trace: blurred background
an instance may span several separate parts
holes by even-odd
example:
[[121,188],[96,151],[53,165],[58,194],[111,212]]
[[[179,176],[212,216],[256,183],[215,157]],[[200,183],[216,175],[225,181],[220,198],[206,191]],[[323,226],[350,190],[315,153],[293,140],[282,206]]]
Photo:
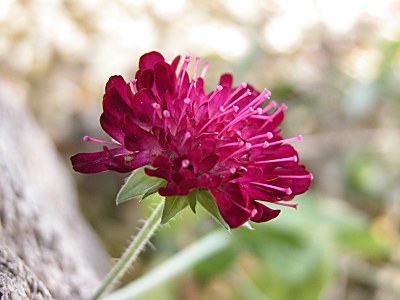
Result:
[[[153,49],[161,51],[169,62],[178,54],[198,55],[212,63],[206,79],[209,90],[216,87],[220,73],[234,72],[236,85],[246,80],[260,90],[266,87],[272,91],[274,99],[289,106],[283,126],[285,138],[302,133],[305,141],[294,145],[299,151],[301,160],[313,173],[315,179],[309,192],[295,199],[299,206],[298,210],[284,209],[279,218],[266,224],[256,225],[254,231],[242,228],[232,232],[230,245],[220,252],[198,264],[179,278],[158,287],[145,296],[151,299],[323,299],[400,299],[400,128],[400,2],[393,0],[302,0],[298,1],[280,0],[113,0],[0,0],[0,79],[15,89],[24,103],[53,141],[67,164],[72,153],[97,149],[81,142],[84,135],[107,139],[98,122],[105,83],[110,75],[121,74],[127,79],[133,78],[140,55]],[[78,186],[82,211],[98,233],[111,256],[119,257],[129,238],[149,211],[150,203],[132,201],[116,207],[114,199],[125,176],[111,173],[92,175],[73,174]],[[159,231],[153,241],[156,250],[149,247],[124,282],[130,281],[151,269],[197,239],[219,227],[205,212],[194,215],[188,210]]]

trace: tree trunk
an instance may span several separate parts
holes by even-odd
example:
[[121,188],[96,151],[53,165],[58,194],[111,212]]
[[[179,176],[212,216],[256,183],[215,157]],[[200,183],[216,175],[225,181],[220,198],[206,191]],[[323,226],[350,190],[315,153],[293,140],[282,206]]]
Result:
[[102,247],[94,234],[79,212],[74,186],[64,162],[58,157],[54,147],[35,123],[18,103],[15,98],[6,88],[0,77],[0,278],[0,299],[87,299],[99,282],[99,278],[108,266],[108,259]]

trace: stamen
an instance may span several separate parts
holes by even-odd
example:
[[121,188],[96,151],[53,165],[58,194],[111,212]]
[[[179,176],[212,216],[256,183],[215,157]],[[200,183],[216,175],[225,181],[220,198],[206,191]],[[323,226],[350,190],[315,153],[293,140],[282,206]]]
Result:
[[182,109],[177,125],[178,123],[178,127],[181,122],[186,112],[187,106],[190,104],[191,100],[190,98],[186,98],[183,100],[184,104],[182,108]]
[[192,91],[193,86],[196,86],[197,80],[199,79],[195,78],[191,81],[187,94],[187,98],[190,97],[191,89]]
[[[225,109],[228,109],[233,106],[244,98],[251,95],[252,94],[250,90],[248,88],[247,91],[244,93],[233,102],[226,107]],[[227,102],[223,105],[228,104],[226,103],[230,101],[226,101]]]
[[310,174],[304,175],[278,175],[279,178],[288,179],[308,179],[313,180],[313,176],[310,172]]
[[244,141],[241,140],[241,141],[229,143],[225,144],[220,146],[219,149],[227,147],[242,147],[244,145]]
[[227,157],[222,160],[221,162],[226,161],[236,156],[238,156],[238,155],[251,149],[252,145],[249,143],[245,143],[245,147],[243,147],[239,149]]
[[271,132],[267,132],[267,133],[260,135],[255,136],[248,139],[248,141],[251,141],[257,139],[263,138],[267,137],[265,138],[270,139],[274,136],[273,135]]
[[191,136],[190,132],[186,132],[184,135],[182,142],[182,147],[184,145]]
[[229,97],[225,102],[223,105],[223,106],[227,105],[234,96],[241,90],[247,87],[247,83],[246,82],[242,82],[244,83],[241,83]]
[[215,95],[219,93],[223,88],[221,85],[218,85],[208,100],[209,103],[215,96]]
[[292,194],[292,190],[289,188],[285,188],[268,184],[255,182],[252,182],[251,184],[259,186],[264,187],[275,190],[283,192],[287,194],[287,195],[291,195]]
[[262,164],[271,163],[282,162],[291,161],[296,162],[298,161],[297,156],[292,156],[290,157],[275,159],[261,161],[257,161],[253,164]]
[[287,143],[294,141],[301,141],[303,140],[302,135],[298,135],[298,136],[291,138],[280,140],[273,142],[270,143],[270,145],[274,145],[278,144]]
[[261,147],[265,149],[269,147],[270,143],[266,142],[268,141],[263,141],[265,142],[253,145],[253,148],[259,148]]
[[190,62],[191,57],[190,55],[186,55],[181,69],[181,76],[179,84],[179,89],[177,90],[180,90],[182,86],[184,77],[188,66]]
[[155,102],[155,103],[152,104],[153,109],[154,107],[153,119],[155,116],[156,113],[157,115],[161,120],[162,116],[161,108],[160,104]]
[[[216,114],[211,118],[210,119],[199,131],[200,132],[201,132],[206,128],[215,120],[218,118],[228,114],[231,113],[231,110],[227,110],[229,111],[222,112],[224,113]],[[221,111],[221,106],[219,110]]]
[[219,136],[225,131],[229,129],[236,124],[246,118],[250,116],[256,112],[255,110],[251,111],[252,110],[248,110],[248,111],[243,113],[243,112],[239,114],[236,118],[232,120],[223,128],[219,134]]
[[168,110],[164,110],[163,112],[163,116],[166,118],[169,118],[171,115],[169,111]]
[[106,141],[101,140],[93,138],[89,136],[84,136],[83,139],[84,142],[92,142],[101,144],[112,145],[116,145],[120,146],[120,144],[119,143]]
[[195,59],[194,69],[193,78],[191,79],[196,80],[197,80],[197,74],[198,66],[200,59],[200,57],[198,56],[196,56]]
[[190,161],[187,159],[182,160],[182,164],[181,162],[182,168],[186,168],[190,165]]
[[296,202],[296,204],[283,202],[275,202],[273,203],[279,205],[289,207],[296,209],[297,209],[298,205]]
[[[259,131],[261,131],[268,125],[270,121],[274,119],[277,115],[278,114],[284,110],[288,109],[287,108],[287,105],[283,104],[272,114],[273,115],[267,116],[266,121],[259,129]],[[263,116],[252,116],[252,118],[261,118],[265,116]],[[271,103],[275,102],[276,101],[271,101]]]
[[137,79],[133,79],[130,81],[132,85],[132,89],[133,93],[137,93],[138,92],[137,87]]
[[271,109],[276,107],[277,106],[277,102],[273,100],[270,102],[270,103],[263,108],[263,113],[264,113]]
[[251,107],[257,107],[268,98],[268,94],[270,94],[270,91],[266,89],[264,89],[261,94],[256,97],[246,106],[241,110],[244,111]]
[[205,62],[201,73],[200,78],[203,78],[203,80],[206,74],[210,64],[209,62]]

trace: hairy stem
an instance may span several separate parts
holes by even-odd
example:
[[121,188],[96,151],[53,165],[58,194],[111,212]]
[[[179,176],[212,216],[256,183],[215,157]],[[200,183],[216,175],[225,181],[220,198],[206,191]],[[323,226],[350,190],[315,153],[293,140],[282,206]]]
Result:
[[162,213],[162,209],[164,205],[164,201],[161,201],[135,237],[131,243],[125,251],[122,256],[107,275],[103,282],[94,295],[90,300],[97,300],[119,280],[123,276],[126,271],[132,264],[138,256],[155,232],[159,225]]
[[135,299],[165,282],[173,278],[190,269],[203,260],[223,250],[227,247],[231,245],[231,240],[228,234],[225,232],[219,230],[210,233],[195,242],[179,252],[151,271],[124,287],[106,296],[103,300],[124,300]]

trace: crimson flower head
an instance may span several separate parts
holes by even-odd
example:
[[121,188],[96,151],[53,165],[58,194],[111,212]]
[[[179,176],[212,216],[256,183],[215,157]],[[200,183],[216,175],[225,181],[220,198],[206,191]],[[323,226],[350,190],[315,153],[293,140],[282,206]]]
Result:
[[83,140],[104,144],[101,152],[75,154],[71,159],[74,170],[83,173],[94,173],[106,171],[128,172],[146,166],[145,173],[149,176],[160,178],[166,183],[157,189],[161,196],[185,196],[195,190],[204,190],[212,195],[224,220],[232,229],[249,221],[264,222],[276,218],[281,211],[265,206],[272,203],[295,207],[296,204],[287,203],[296,196],[308,190],[312,177],[311,173],[299,162],[298,154],[289,143],[303,139],[300,135],[289,139],[283,139],[278,125],[283,121],[286,104],[279,105],[274,101],[270,101],[271,93],[266,89],[260,92],[245,82],[234,87],[232,74],[223,74],[216,89],[207,93],[204,86],[204,80],[209,64],[205,63],[200,71],[199,64],[200,58],[195,57],[193,76],[189,76],[187,70],[191,58],[187,55],[180,64],[180,57],[175,58],[170,65],[159,52],[150,52],[142,56],[139,61],[139,68],[134,79],[127,82],[120,76],[112,76],[106,85],[103,103],[103,112],[100,118],[101,128],[112,137],[112,141],[103,141],[87,137]]

